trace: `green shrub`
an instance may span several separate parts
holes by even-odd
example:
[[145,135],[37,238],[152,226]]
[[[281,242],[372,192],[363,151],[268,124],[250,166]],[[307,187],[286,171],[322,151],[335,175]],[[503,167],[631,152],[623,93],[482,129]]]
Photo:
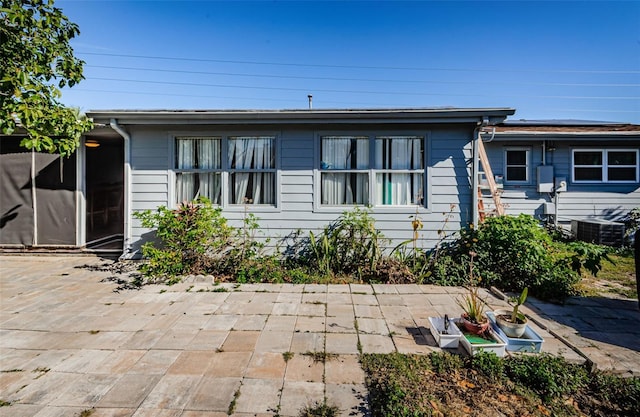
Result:
[[265,243],[256,240],[256,234],[259,229],[258,219],[252,214],[245,213],[241,227],[232,227],[222,215],[222,209],[214,207],[208,199],[201,198],[192,202],[181,203],[175,210],[162,206],[154,211],[148,210],[134,214],[141,220],[143,227],[155,229],[157,240],[145,243],[142,248],[143,256],[148,261],[141,266],[142,274],[156,281],[163,280],[170,284],[179,281],[179,275],[211,273],[223,276],[233,276],[242,282],[254,282],[261,281],[280,266],[276,257],[263,257],[262,253]]
[[302,262],[312,269],[318,270],[321,274],[328,275],[353,274],[360,277],[375,271],[376,266],[382,255],[382,245],[384,238],[381,232],[375,228],[375,220],[369,215],[369,210],[356,207],[351,211],[345,211],[338,220],[323,229],[322,233],[317,236],[310,231],[308,246],[302,250]]
[[598,405],[607,406],[613,408],[608,414],[613,414],[614,410],[618,415],[633,416],[640,416],[640,378],[635,377],[631,378],[626,378],[604,372],[596,371],[592,376],[589,386],[588,396],[595,399]]
[[626,214],[623,220],[625,224],[625,244],[631,245],[632,238],[640,228],[640,207],[635,207]]
[[545,399],[550,399],[573,393],[587,386],[588,380],[588,373],[584,366],[567,363],[562,357],[544,353],[534,356],[515,356],[510,358],[504,362],[506,373],[510,379],[525,386]]
[[469,251],[477,254],[474,261],[477,274],[482,278],[480,284],[486,287],[495,286],[503,290],[519,292],[528,287],[532,295],[544,299],[562,299],[576,293],[575,286],[580,280],[580,273],[585,269],[595,274],[600,270],[602,260],[608,260],[608,249],[601,246],[580,242],[554,242],[547,230],[540,225],[532,216],[522,214],[518,216],[501,216],[489,218],[476,229],[472,226],[461,229],[457,239],[444,243],[441,248],[434,249],[438,256],[432,267],[428,282],[443,285],[462,285],[468,281]]
[[446,374],[450,373],[455,372],[463,368],[464,363],[460,356],[448,353],[449,352],[433,352],[428,355],[430,363],[431,368],[435,373],[440,374]]
[[504,377],[504,361],[493,352],[481,352],[470,357],[471,368],[477,370],[488,378],[495,381],[502,380]]
[[156,236],[159,242],[150,241],[144,244],[142,248],[143,255],[149,262],[142,265],[141,270],[145,276],[162,277],[174,277],[181,274],[199,273],[211,268],[213,254],[222,252],[229,246],[233,230],[227,224],[226,219],[222,217],[220,208],[214,208],[208,199],[201,198],[193,202],[183,203],[173,210],[163,206],[154,211],[148,210],[133,214],[136,218],[140,219],[143,227],[156,229]]

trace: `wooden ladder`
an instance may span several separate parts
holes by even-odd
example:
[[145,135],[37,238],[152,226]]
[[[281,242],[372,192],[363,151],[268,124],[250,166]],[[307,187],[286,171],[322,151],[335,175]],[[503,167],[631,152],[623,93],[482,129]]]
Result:
[[[490,165],[482,139],[478,136],[478,152],[483,171],[487,181],[491,195],[495,205],[495,209],[493,212],[498,215],[505,215],[504,207],[500,196],[501,192],[498,188]],[[483,222],[487,215],[487,212],[484,207],[482,188],[479,182],[478,187],[478,205],[479,221]],[[479,177],[477,181],[480,181]]]

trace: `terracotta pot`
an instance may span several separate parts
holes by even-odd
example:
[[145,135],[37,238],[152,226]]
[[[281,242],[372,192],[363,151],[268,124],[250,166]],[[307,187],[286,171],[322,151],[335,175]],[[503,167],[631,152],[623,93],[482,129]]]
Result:
[[514,323],[510,321],[511,311],[507,310],[497,310],[493,313],[495,314],[496,322],[500,328],[508,337],[513,338],[520,338],[525,333],[527,324],[526,321],[523,323]]
[[489,321],[485,317],[485,322],[480,324],[473,323],[468,319],[468,315],[465,313],[461,315],[463,325],[466,331],[473,334],[477,335],[481,335],[488,331],[490,325]]

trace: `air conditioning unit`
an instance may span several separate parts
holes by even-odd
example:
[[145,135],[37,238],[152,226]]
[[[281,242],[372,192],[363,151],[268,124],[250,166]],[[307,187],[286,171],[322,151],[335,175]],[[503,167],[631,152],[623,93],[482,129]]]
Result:
[[571,220],[571,229],[573,234],[577,240],[593,243],[611,246],[622,246],[624,241],[625,225],[622,223],[598,219],[584,219],[580,220]]

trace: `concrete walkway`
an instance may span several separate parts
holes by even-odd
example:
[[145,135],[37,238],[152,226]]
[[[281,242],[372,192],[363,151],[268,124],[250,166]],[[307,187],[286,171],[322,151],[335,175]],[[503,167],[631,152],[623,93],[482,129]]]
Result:
[[[0,407],[0,416],[75,416],[93,408],[92,416],[216,417],[227,416],[297,416],[302,408],[324,400],[340,408],[342,416],[368,414],[364,374],[358,363],[358,354],[398,352],[423,354],[439,350],[429,333],[427,316],[460,315],[455,299],[464,289],[413,285],[213,285],[202,282],[180,284],[174,286],[150,285],[138,290],[114,291],[119,285],[109,278],[115,274],[83,267],[105,262],[91,257],[0,256],[0,400],[12,404]],[[587,357],[599,367],[611,368],[622,373],[640,375],[640,327],[627,325],[640,319],[636,303],[606,305],[600,300],[581,299],[563,307],[531,301],[525,309],[539,325],[533,325],[545,339],[543,350],[580,363]],[[506,303],[486,292],[491,308],[503,307]]]

